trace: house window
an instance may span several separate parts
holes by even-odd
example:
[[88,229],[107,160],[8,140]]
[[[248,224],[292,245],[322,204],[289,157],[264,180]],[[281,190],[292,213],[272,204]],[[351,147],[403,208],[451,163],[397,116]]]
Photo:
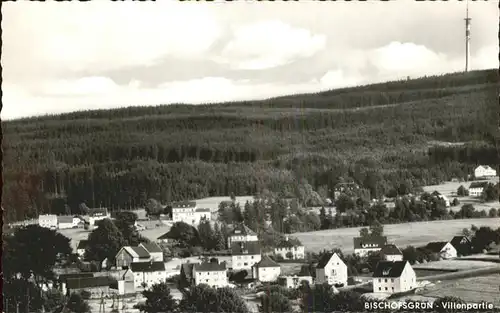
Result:
[[394,292],[394,287],[392,287],[392,291]]
[[379,287],[379,291],[381,291],[381,287]]
[[388,289],[386,286],[385,288],[386,292]]
[[389,280],[385,279],[385,283],[387,283],[387,281]]
[[381,279],[379,279],[379,282],[381,282]]
[[394,279],[391,279],[391,282],[394,283]]

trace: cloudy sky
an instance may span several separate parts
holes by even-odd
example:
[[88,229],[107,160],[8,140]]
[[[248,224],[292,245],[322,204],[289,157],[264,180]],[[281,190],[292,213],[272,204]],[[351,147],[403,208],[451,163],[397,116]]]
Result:
[[[407,0],[388,2],[275,2],[192,3],[169,1],[139,3],[135,2],[113,3],[109,1],[96,0],[88,3],[59,3],[7,2],[2,5],[2,26],[3,106],[1,117],[5,119],[78,110],[175,103],[202,103],[231,100],[258,99],[294,93],[311,92],[400,78],[459,71],[464,68],[464,2],[418,2]],[[483,1],[469,3],[472,20],[471,69],[498,68],[498,1]]]

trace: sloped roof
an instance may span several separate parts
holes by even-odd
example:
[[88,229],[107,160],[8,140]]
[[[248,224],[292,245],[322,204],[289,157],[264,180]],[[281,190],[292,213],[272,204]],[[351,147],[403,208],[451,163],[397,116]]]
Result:
[[257,255],[261,253],[260,243],[256,242],[232,242],[231,245],[231,249],[232,255]]
[[210,212],[212,211],[208,208],[197,208],[196,207],[195,212]]
[[393,244],[387,244],[389,245],[385,245],[381,250],[380,253],[386,255],[402,255],[402,253],[400,249],[396,246]]
[[80,240],[78,244],[77,249],[86,249],[88,242],[88,240]]
[[488,184],[488,182],[474,182],[470,184],[469,189],[472,188],[485,188]]
[[208,262],[204,262],[200,264],[195,264],[193,268],[197,271],[209,272],[216,271],[225,271],[226,269],[226,262],[221,262],[220,264],[217,260],[213,260]]
[[471,244],[471,243],[470,239],[466,236],[454,236],[450,243],[452,245],[456,248],[464,244],[465,243],[461,243],[462,240],[465,239],[466,239],[466,243],[465,244]]
[[57,217],[58,223],[73,223],[73,218],[74,218],[73,216],[63,215]]
[[439,253],[444,247],[448,242],[431,242],[427,244],[425,248],[433,252]]
[[173,202],[172,201],[171,206],[173,209],[178,208],[192,208],[196,207],[196,201],[181,201],[179,202]]
[[373,274],[373,277],[388,277],[393,278],[400,277],[406,265],[407,261],[380,261],[377,265],[375,270]]
[[240,223],[241,224],[237,224],[231,233],[231,236],[256,236],[257,234],[244,224]]
[[165,266],[164,262],[134,262],[130,264],[130,270],[133,272],[150,272],[165,271]]
[[325,267],[333,256],[334,255],[337,253],[330,253],[332,252],[324,254],[323,255],[316,266],[317,269],[321,269]]
[[88,277],[76,278],[68,279],[67,282],[67,287],[70,289],[79,289],[97,287],[103,287],[111,285],[111,284],[116,282],[116,280],[111,277],[107,276],[99,276],[95,277]]
[[479,165],[476,169],[476,170],[480,168],[482,168],[486,170],[495,170],[488,165]]
[[149,252],[143,247],[142,246],[138,246],[136,247],[130,247],[138,256],[140,258],[149,258],[150,256]]
[[280,265],[271,259],[269,256],[266,255],[262,256],[261,261],[254,265],[257,267],[262,267],[260,268],[269,267],[280,267]]
[[86,278],[93,277],[94,277],[94,274],[92,273],[71,273],[67,274],[61,274],[58,276],[58,280],[61,282],[65,282],[70,279]]
[[157,238],[158,239],[170,239],[169,234],[171,232],[167,232]]
[[142,246],[147,252],[152,253],[161,253],[163,252],[159,245],[153,242],[149,243],[141,243],[140,246]]
[[[385,236],[375,236],[371,235],[363,238],[361,237],[356,237],[353,239],[354,243],[354,248],[356,249],[371,248],[381,248],[385,245],[387,244],[387,237]],[[368,245],[370,247],[364,247],[364,245]]]

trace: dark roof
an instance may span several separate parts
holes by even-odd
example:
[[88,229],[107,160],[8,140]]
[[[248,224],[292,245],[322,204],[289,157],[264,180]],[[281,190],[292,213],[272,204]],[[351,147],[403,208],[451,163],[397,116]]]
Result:
[[389,245],[385,245],[381,250],[380,253],[386,255],[402,255],[402,253],[400,249],[396,246],[393,244],[387,244]]
[[400,277],[402,273],[407,262],[408,261],[379,261],[373,274],[373,277],[389,277],[393,278]]
[[103,215],[107,215],[107,209],[105,208],[93,208],[88,210],[90,211],[88,212],[89,216]]
[[232,255],[256,255],[261,253],[260,244],[257,242],[232,242],[231,245],[231,249]]
[[144,248],[142,246],[139,246],[135,247],[130,247],[132,250],[138,254],[139,258],[149,258],[150,256],[149,252]]
[[158,239],[170,239],[169,235],[170,231],[168,232],[167,232],[157,238]]
[[208,212],[212,211],[208,208],[199,208],[195,209],[195,212]]
[[130,268],[132,272],[148,272],[165,271],[165,264],[162,262],[134,262],[130,264]]
[[[361,237],[356,237],[353,239],[354,243],[354,248],[356,249],[371,248],[381,248],[385,245],[387,244],[387,237],[385,236],[368,236],[363,238]],[[367,246],[364,245],[369,245]]]
[[77,249],[86,249],[88,242],[88,240],[80,240],[78,244]]
[[239,224],[237,224],[231,233],[231,236],[252,235],[254,236],[257,234],[245,225],[241,223]]
[[469,190],[471,188],[485,188],[488,184],[488,182],[474,182],[469,186]]
[[[452,245],[456,248],[460,246],[465,244],[470,245],[471,243],[470,239],[466,236],[456,236],[450,241],[451,245]],[[462,243],[463,238],[464,239],[467,241],[464,243]]]
[[427,244],[425,248],[433,252],[439,253],[448,242],[431,242]]
[[316,268],[321,269],[325,267],[334,254],[335,253],[325,253],[327,254],[323,254],[323,255],[316,266]]
[[150,253],[154,253],[163,252],[161,248],[156,243],[152,242],[153,243],[141,243],[141,245],[146,251]]
[[212,260],[208,262],[204,262],[200,264],[196,264],[194,265],[194,269],[197,271],[207,271],[205,272],[212,271],[225,271],[226,269],[226,262],[223,262],[219,263],[218,260]]
[[73,223],[73,218],[74,218],[73,216],[63,215],[57,217],[58,223]]
[[171,205],[172,208],[192,208],[196,207],[196,201],[182,201],[180,202],[172,202]]
[[69,279],[85,278],[94,277],[93,273],[71,273],[67,274],[60,274],[58,277],[58,278],[60,282],[65,282]]
[[298,239],[294,238],[290,238],[287,240],[283,240],[276,246],[279,248],[288,248],[302,246],[301,242]]
[[67,287],[70,289],[77,289],[97,287],[102,287],[111,285],[114,281],[115,283],[117,281],[111,277],[107,276],[99,276],[95,277],[88,277],[76,278],[68,279],[67,282]]
[[254,265],[257,267],[280,267],[280,265],[271,259],[269,256],[265,255],[263,257],[262,255],[261,261]]

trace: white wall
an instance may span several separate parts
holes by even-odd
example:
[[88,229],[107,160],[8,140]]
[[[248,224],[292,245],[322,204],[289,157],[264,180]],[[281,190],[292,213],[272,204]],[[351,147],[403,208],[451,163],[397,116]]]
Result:
[[281,267],[256,267],[258,268],[253,268],[256,270],[257,274],[257,279],[262,282],[275,282],[281,273]]
[[148,286],[149,286],[163,282],[166,280],[166,272],[164,271],[158,271],[156,272],[133,272],[134,278],[134,284],[136,288],[141,286],[144,281]]
[[339,258],[337,254],[334,254],[325,267],[321,269],[316,269],[316,279],[318,283],[327,283],[331,285],[340,284],[347,285],[348,275],[347,267],[343,261]]
[[447,259],[456,258],[457,256],[457,252],[456,250],[451,243],[447,243],[442,249],[440,254],[443,259]]
[[229,236],[228,239],[228,248],[230,248],[232,242],[253,242],[258,241],[258,239],[257,235],[248,235],[244,236]]
[[477,197],[481,196],[482,192],[483,192],[483,188],[482,187],[480,188],[470,188],[469,191],[469,195],[472,196]]
[[354,249],[354,253],[359,256],[361,257],[365,257],[371,252],[377,252],[381,250],[381,248],[365,248],[361,249]]
[[385,260],[390,261],[402,261],[403,259],[403,255],[387,255],[383,258],[385,258]]
[[310,276],[284,276],[283,278],[287,279],[286,280],[286,286],[284,287],[291,288],[298,288],[301,284],[302,281],[307,281],[311,286],[313,283],[313,278]]
[[195,285],[204,284],[206,284],[212,287],[219,288],[220,288],[224,287],[228,285],[227,271],[215,271],[207,272],[203,271],[199,272],[195,270],[194,271]]
[[276,256],[280,255],[284,260],[290,259],[286,256],[289,251],[293,254],[293,255],[292,259],[304,259],[305,255],[305,250],[304,246],[297,246],[299,247],[279,248],[275,248],[274,252]]
[[373,293],[396,293],[408,291],[416,287],[416,276],[414,271],[410,264],[406,262],[406,265],[400,277],[396,278],[373,278]]
[[232,256],[232,269],[236,271],[236,270],[251,269],[256,263],[260,262],[261,258],[260,254],[256,255],[244,255]]

